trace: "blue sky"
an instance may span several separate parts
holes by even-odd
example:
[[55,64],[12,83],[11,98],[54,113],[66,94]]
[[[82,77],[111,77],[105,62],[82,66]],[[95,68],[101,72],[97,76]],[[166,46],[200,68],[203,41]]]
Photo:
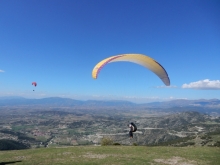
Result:
[[[188,99],[210,99],[215,98],[220,99],[220,18],[220,1],[216,0],[137,0],[38,0],[0,0],[0,96],[22,96],[28,98],[39,98],[55,96],[86,100],[91,99],[112,99],[129,100],[135,102],[149,102],[183,98]],[[91,73],[93,68],[98,62],[107,57],[125,53],[140,53],[150,56],[160,63],[166,70],[170,78],[171,86],[167,88],[159,78],[150,71],[141,66],[131,63],[119,62],[106,65],[101,71],[97,80],[92,79]],[[34,80],[39,84],[35,89],[31,84]]]

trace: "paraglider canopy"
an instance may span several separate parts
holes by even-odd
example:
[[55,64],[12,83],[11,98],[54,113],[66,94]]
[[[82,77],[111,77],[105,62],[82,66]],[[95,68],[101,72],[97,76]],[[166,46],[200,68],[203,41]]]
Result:
[[[37,85],[37,83],[36,82],[32,82],[32,85],[36,87]],[[35,91],[34,88],[33,91]]]
[[161,64],[160,64],[155,60],[148,56],[141,54],[119,54],[121,55],[112,56],[105,59],[99,62],[94,68],[92,72],[92,77],[95,79],[97,79],[99,73],[102,68],[109,63],[114,62],[123,61],[135,63],[143,66],[147,68],[156,74],[163,82],[166,86],[169,86],[170,84],[170,80],[166,71],[162,66]]
[[36,82],[32,82],[32,86],[33,84],[36,88],[37,84]]

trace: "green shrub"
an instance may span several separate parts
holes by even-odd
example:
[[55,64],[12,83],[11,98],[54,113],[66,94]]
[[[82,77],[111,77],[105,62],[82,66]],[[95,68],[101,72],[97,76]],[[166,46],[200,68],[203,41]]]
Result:
[[113,143],[113,145],[122,145],[119,143]]
[[101,143],[102,146],[113,145],[113,140],[109,138],[102,138]]
[[220,147],[220,141],[217,141],[214,145],[214,146],[219,147]]
[[138,144],[137,143],[133,143],[133,146],[137,146]]
[[195,142],[189,142],[186,144],[191,145],[195,145]]

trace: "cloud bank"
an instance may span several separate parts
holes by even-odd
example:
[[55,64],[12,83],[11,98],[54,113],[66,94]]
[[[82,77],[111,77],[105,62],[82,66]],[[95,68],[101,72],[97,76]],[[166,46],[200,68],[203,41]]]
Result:
[[188,84],[183,84],[182,87],[183,88],[197,89],[206,90],[220,90],[220,80],[212,80],[212,81],[208,79],[204,79],[206,80],[201,80],[196,82],[192,82]]

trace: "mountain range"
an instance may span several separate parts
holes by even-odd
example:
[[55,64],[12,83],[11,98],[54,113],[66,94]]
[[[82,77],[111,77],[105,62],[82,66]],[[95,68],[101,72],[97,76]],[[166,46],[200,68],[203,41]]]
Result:
[[0,97],[0,106],[43,106],[64,107],[76,107],[80,106],[87,107],[107,107],[136,108],[134,107],[141,108],[161,108],[165,109],[170,108],[186,108],[184,107],[191,108],[203,108],[220,109],[220,100],[218,99],[209,99],[211,100],[204,99],[194,100],[180,99],[168,101],[160,102],[155,102],[140,104],[134,103],[129,101],[119,100],[89,100],[85,101],[72,99],[68,98],[55,97],[51,97],[38,99],[29,99],[21,97],[17,97],[13,96],[15,97]]

